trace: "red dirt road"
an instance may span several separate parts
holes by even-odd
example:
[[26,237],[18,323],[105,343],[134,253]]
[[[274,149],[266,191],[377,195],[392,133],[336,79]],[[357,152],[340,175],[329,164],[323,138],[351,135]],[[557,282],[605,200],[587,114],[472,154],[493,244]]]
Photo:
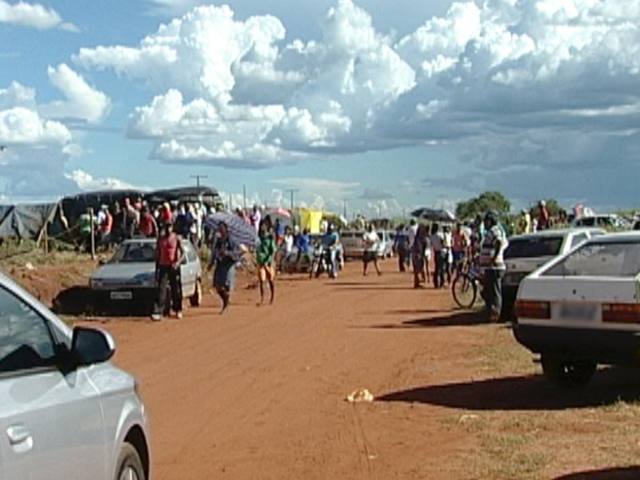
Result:
[[464,478],[457,454],[474,447],[464,432],[453,433],[446,420],[452,416],[444,407],[428,406],[413,408],[411,403],[380,402],[353,405],[343,400],[355,388],[365,387],[376,396],[430,383],[465,380],[465,352],[478,343],[470,327],[419,328],[429,326],[430,318],[454,315],[449,293],[411,289],[411,276],[394,273],[363,278],[354,264],[338,281],[285,277],[279,280],[276,306],[257,308],[255,290],[240,289],[228,314],[218,316],[216,299],[207,295],[204,308],[189,310],[182,321],[168,320],[158,324],[120,319],[107,324],[120,346],[116,362],[139,378],[152,423],[154,464],[154,479],[179,480],[226,477],[236,479],[319,479]]

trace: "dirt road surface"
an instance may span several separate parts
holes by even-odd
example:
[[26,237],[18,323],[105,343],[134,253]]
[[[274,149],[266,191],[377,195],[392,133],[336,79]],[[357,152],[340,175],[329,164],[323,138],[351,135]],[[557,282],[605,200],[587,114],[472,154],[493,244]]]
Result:
[[[529,354],[517,346],[505,326],[482,324],[477,315],[454,310],[449,291],[412,290],[410,276],[393,272],[388,262],[385,275],[362,278],[358,264],[351,264],[339,280],[280,277],[276,305],[257,308],[257,291],[239,288],[229,313],[219,316],[217,299],[208,294],[203,308],[187,310],[184,319],[152,323],[146,320],[114,319],[103,324],[115,336],[119,348],[115,362],[138,377],[152,423],[153,478],[158,480],[251,479],[379,479],[554,478],[563,474],[601,469],[605,475],[567,478],[637,478],[638,469],[616,471],[639,453],[638,429],[629,429],[629,418],[638,423],[640,410],[623,405],[607,390],[612,381],[635,399],[640,392],[628,378],[597,380],[590,394],[556,394],[537,375]],[[344,397],[357,388],[368,388],[377,398],[373,403],[350,404]]]

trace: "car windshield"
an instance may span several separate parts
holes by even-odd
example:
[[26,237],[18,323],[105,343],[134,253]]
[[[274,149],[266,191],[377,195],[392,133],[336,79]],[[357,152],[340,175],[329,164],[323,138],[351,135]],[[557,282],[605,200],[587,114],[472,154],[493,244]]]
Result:
[[587,243],[558,263],[544,272],[542,276],[584,276],[607,277],[634,277],[640,273],[640,242],[604,242],[600,243]]
[[109,263],[138,263],[155,262],[155,244],[151,243],[126,243],[119,248],[113,256]]
[[546,236],[542,237],[534,237],[509,240],[509,245],[504,254],[505,259],[514,258],[530,258],[548,256],[554,256],[559,254],[563,241],[563,236]]

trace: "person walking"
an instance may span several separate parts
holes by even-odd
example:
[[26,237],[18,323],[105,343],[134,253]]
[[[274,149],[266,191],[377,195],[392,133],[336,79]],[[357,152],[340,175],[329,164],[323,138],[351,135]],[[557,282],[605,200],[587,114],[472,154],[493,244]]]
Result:
[[182,319],[182,291],[180,271],[180,267],[184,253],[178,235],[174,233],[171,222],[163,225],[161,234],[157,241],[156,248],[156,275],[158,288],[157,293],[157,297],[152,315],[152,319],[158,321],[162,319],[162,313],[166,311],[167,291],[169,288],[171,296],[171,308],[175,312],[178,319]]
[[411,248],[413,272],[414,274],[414,288],[416,289],[421,288],[421,284],[424,279],[424,271],[425,251],[427,243],[426,241],[428,236],[426,226],[421,224],[422,225],[417,226],[416,233],[413,240]]
[[230,238],[227,225],[222,221],[218,226],[217,237],[213,246],[209,270],[215,265],[213,280],[213,286],[220,297],[222,301],[221,315],[225,312],[230,304],[231,292],[233,290],[235,282],[235,266],[240,257],[240,246]]
[[485,235],[481,245],[480,260],[480,266],[483,270],[483,294],[489,321],[498,321],[500,317],[502,305],[502,279],[506,270],[503,254],[508,245],[508,243],[503,230],[498,223],[497,215],[493,212],[488,212],[485,216],[484,220],[485,228]]
[[457,276],[461,271],[470,242],[465,231],[460,223],[457,223],[452,237],[452,245],[453,267],[454,275]]
[[369,224],[366,231],[363,235],[364,250],[363,255],[363,276],[367,276],[367,272],[369,263],[373,262],[378,276],[383,275],[379,267],[378,258],[378,253],[380,245],[380,240],[374,228],[373,224]]
[[445,275],[446,253],[444,249],[444,235],[440,232],[438,223],[434,223],[432,226],[430,239],[431,241],[435,262],[434,275],[434,288],[444,288]]
[[443,246],[444,268],[446,279],[446,284],[451,286],[451,277],[453,266],[453,237],[450,226],[443,226]]
[[260,226],[259,239],[259,244],[256,250],[256,262],[258,267],[258,271],[260,295],[260,305],[264,304],[264,283],[268,281],[270,292],[270,304],[273,304],[275,296],[275,287],[274,283],[275,275],[275,270],[273,265],[276,251],[276,246],[274,237],[272,232],[267,227],[264,223]]
[[409,240],[407,232],[404,225],[402,225],[397,228],[394,243],[393,249],[398,257],[398,266],[400,272],[405,272],[408,265],[410,255]]

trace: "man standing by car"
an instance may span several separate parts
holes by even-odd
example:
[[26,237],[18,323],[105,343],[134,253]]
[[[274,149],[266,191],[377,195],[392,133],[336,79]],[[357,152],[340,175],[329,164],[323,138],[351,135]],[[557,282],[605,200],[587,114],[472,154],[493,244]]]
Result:
[[182,292],[180,272],[180,267],[184,253],[180,242],[180,238],[173,232],[172,223],[167,223],[162,226],[161,234],[157,242],[156,249],[156,275],[158,288],[157,297],[152,317],[153,320],[161,320],[163,311],[165,310],[167,289],[169,287],[171,294],[172,309],[176,312],[176,318],[182,319]]
[[506,270],[506,266],[504,262],[503,254],[508,244],[503,230],[497,220],[497,215],[493,212],[488,212],[484,218],[485,234],[481,244],[480,263],[484,273],[483,290],[483,296],[490,322],[499,321],[502,305],[502,279]]

